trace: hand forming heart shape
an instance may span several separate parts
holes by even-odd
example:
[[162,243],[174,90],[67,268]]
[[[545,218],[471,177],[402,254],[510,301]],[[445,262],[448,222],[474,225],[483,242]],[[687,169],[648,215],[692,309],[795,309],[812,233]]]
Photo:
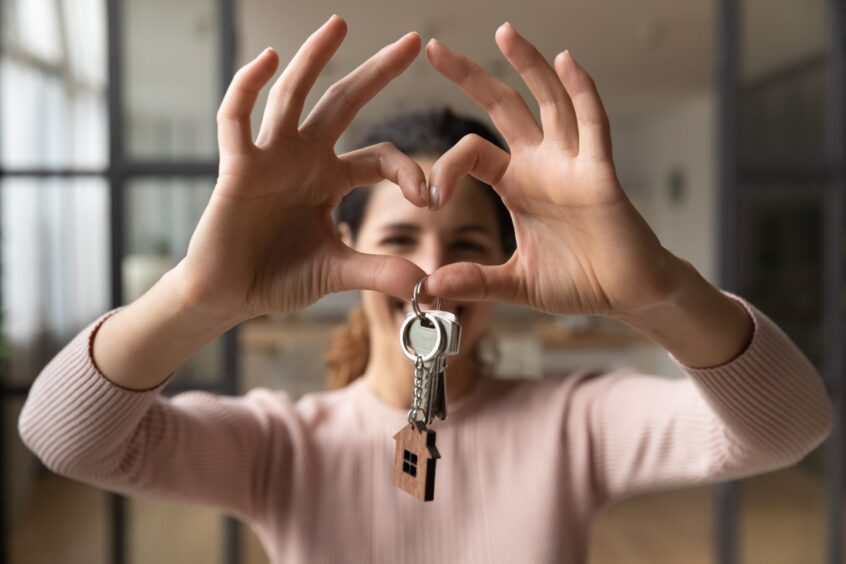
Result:
[[426,293],[451,299],[498,300],[525,305],[547,313],[627,314],[665,299],[673,292],[682,262],[664,248],[622,190],[612,163],[610,125],[593,81],[566,50],[555,58],[554,67],[507,22],[498,29],[495,38],[501,51],[523,79],[540,106],[542,129],[519,94],[470,60],[433,39],[425,51],[432,65],[460,88],[488,113],[510,147],[510,154],[477,137],[469,135],[442,156],[434,166],[430,181],[447,201],[459,177],[469,174],[494,187],[510,211],[516,229],[517,251],[506,264],[491,267],[459,262],[441,268],[426,279]]
[[473,62],[432,40],[425,51],[434,68],[456,83],[488,113],[512,150],[510,154],[472,135],[465,138],[437,160],[428,183],[416,162],[389,144],[379,144],[340,155],[334,154],[335,143],[360,109],[414,60],[420,49],[420,37],[412,32],[387,46],[327,90],[304,121],[300,122],[305,98],[346,33],[345,21],[334,15],[307,39],[272,87],[255,144],[250,129],[250,114],[259,92],[278,68],[278,55],[269,48],[235,74],[218,112],[220,163],[218,182],[188,246],[186,257],[177,265],[185,302],[213,313],[230,325],[265,313],[292,311],[309,305],[326,294],[351,289],[372,289],[405,299],[425,272],[407,259],[358,253],[340,242],[330,215],[335,206],[352,188],[385,179],[396,183],[411,203],[426,207],[432,192],[435,207],[447,204],[459,179],[469,174],[493,186],[512,213],[519,248],[506,264],[493,267],[460,262],[440,268],[427,279],[424,293],[455,299],[512,301],[546,312],[615,313],[663,298],[671,289],[677,259],[665,250],[621,190],[612,163],[608,122],[592,80],[566,52],[556,58],[554,68],[507,23],[496,32],[497,44],[539,101],[543,128],[538,125],[522,97]]

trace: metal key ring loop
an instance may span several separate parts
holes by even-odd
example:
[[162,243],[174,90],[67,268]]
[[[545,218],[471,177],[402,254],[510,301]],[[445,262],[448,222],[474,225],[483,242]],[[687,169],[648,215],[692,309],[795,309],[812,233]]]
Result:
[[[415,313],[420,320],[424,320],[424,315],[422,311],[419,306],[418,299],[419,294],[422,288],[423,281],[428,277],[428,274],[419,280],[416,284],[413,291],[412,300],[411,300],[413,309]],[[435,304],[434,309],[441,309],[441,299],[442,298],[438,297]]]
[[419,320],[416,316],[407,316],[401,328],[400,335],[400,343],[402,351],[409,360],[416,362],[417,358],[421,358],[423,362],[427,362],[435,358],[441,351],[441,346],[445,336],[443,326],[439,320],[432,316],[427,316],[421,313],[421,319],[431,322],[435,326],[436,337],[434,346],[430,352],[425,355],[415,354],[410,351],[409,333],[412,323]]

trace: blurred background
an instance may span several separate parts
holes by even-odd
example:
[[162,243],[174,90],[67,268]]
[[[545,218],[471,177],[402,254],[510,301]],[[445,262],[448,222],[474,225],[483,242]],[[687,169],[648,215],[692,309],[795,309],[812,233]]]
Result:
[[[591,563],[843,563],[844,461],[842,427],[844,264],[844,0],[595,1],[485,0],[410,2],[379,0],[290,2],[269,0],[2,0],[0,59],[0,303],[2,331],[0,405],[0,517],[3,563],[263,563],[268,561],[251,530],[209,509],[156,499],[125,498],[53,475],[23,446],[17,434],[17,418],[31,382],[47,362],[80,329],[109,308],[134,300],[181,258],[215,183],[217,165],[215,111],[234,70],[270,45],[287,61],[310,32],[334,12],[348,20],[349,35],[313,90],[306,108],[331,84],[385,44],[410,30],[441,38],[532,98],[494,45],[494,30],[504,21],[510,21],[549,58],[567,47],[595,78],[611,118],[618,175],[632,200],[670,250],[692,262],[708,279],[751,300],[789,333],[825,376],[838,419],[831,440],[794,467],[734,483],[649,494],[623,501],[602,514],[591,535]],[[196,388],[236,395],[258,385],[288,390],[294,397],[325,388],[321,359],[335,327],[359,297],[352,293],[332,295],[302,313],[260,317],[231,330],[181,367],[165,395]],[[623,327],[592,318],[546,316],[512,307],[499,307],[494,339],[501,353],[497,377],[539,378],[575,367],[635,367],[670,379],[681,376],[664,351]],[[363,110],[339,145],[339,151],[375,121],[399,111],[445,105],[488,119],[467,99],[421,58]],[[265,97],[253,115],[257,126]]]

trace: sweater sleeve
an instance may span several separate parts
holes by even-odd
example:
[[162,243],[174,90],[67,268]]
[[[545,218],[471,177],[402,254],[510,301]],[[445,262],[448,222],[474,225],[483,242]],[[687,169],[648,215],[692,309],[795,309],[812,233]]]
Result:
[[264,518],[271,480],[287,479],[292,456],[289,433],[295,414],[294,405],[285,393],[258,387],[241,396],[225,396],[202,391],[183,392],[168,398],[160,392],[173,379],[175,371],[153,388],[142,390],[127,389],[107,379],[95,364],[92,351],[97,331],[104,321],[125,305],[102,314],[76,335],[42,370],[32,385],[18,420],[18,431],[24,443],[52,472],[111,491],[131,495],[143,494],[208,505],[249,522]]
[[774,470],[796,463],[825,440],[832,428],[832,406],[821,377],[808,359],[776,324],[754,306],[736,295],[723,292],[744,306],[754,322],[753,336],[747,348],[733,360],[720,366],[697,369],[686,366],[669,353],[669,358],[687,374],[687,378],[671,379],[622,370],[585,378],[575,384],[572,392],[575,416],[586,422],[588,453],[598,505],[605,505],[638,492],[719,482]]

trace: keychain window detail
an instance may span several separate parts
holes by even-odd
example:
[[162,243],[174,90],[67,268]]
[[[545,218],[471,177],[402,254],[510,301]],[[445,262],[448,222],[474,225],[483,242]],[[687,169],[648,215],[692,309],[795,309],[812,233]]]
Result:
[[403,471],[413,477],[416,477],[417,471],[417,455],[413,453],[406,449],[404,450],[404,454]]

